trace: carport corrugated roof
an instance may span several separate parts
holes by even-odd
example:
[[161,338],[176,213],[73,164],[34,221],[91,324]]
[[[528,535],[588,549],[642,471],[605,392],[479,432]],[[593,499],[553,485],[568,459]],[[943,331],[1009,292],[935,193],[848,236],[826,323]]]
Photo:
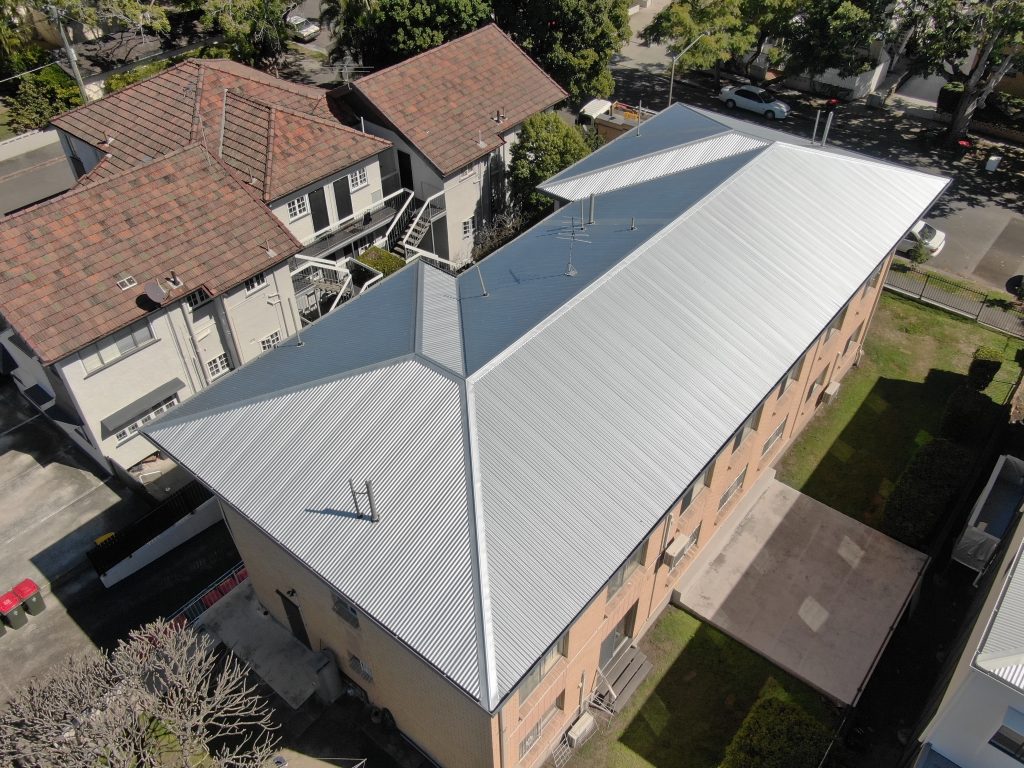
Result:
[[[178,408],[146,430],[152,438],[264,530],[492,712],[595,594],[680,494],[947,185],[946,179],[809,147],[777,143],[601,194],[595,223],[579,228],[579,205],[564,207],[457,279],[415,263],[304,331],[302,347],[289,342]],[[667,125],[679,136],[720,133],[708,118],[679,105],[643,124],[649,153],[666,150]],[[347,479],[373,480],[382,519],[376,526],[352,517]],[[589,158],[593,170],[626,160],[612,143]],[[397,552],[408,550],[400,589],[388,589]],[[246,464],[224,458],[229,446]]]

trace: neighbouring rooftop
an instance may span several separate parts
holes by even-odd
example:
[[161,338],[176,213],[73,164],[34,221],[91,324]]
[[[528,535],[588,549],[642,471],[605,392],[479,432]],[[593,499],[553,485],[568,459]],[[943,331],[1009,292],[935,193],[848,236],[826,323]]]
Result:
[[532,114],[548,109],[564,100],[568,94],[494,23],[361,79],[332,93],[332,98],[342,102],[359,115],[370,117],[377,112],[445,176],[460,169],[504,144],[502,135]]
[[152,280],[166,281],[173,270],[184,284],[168,298],[173,301],[200,287],[213,296],[297,253],[300,244],[258,198],[258,192],[240,183],[225,163],[196,144],[111,177],[80,186],[61,196],[8,216],[0,227],[0,248],[6,256],[0,270],[0,312],[44,363],[53,363],[86,345],[140,319],[158,306],[145,297],[145,284]]
[[[150,437],[248,518],[491,712],[497,707],[628,556],[946,187],[948,179],[780,138],[749,133],[678,104],[594,153],[574,174],[597,173],[622,162],[636,162],[627,185],[598,183],[594,221],[589,224],[589,202],[566,192],[568,204],[458,278],[416,262],[302,332],[302,343],[286,343],[178,407],[145,430]],[[373,482],[380,522],[355,516],[348,480]],[[710,152],[696,145],[716,136],[727,143]]]

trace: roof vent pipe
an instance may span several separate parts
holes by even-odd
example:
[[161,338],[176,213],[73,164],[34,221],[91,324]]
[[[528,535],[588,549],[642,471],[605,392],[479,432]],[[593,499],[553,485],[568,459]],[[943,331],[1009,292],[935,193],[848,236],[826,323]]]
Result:
[[589,218],[587,222],[589,224],[595,224],[596,208],[596,194],[591,192],[590,197]]
[[364,516],[359,506],[358,498],[361,494],[366,496],[370,507],[370,522],[378,522],[380,518],[377,510],[373,493],[371,481],[367,480],[365,484],[366,491],[356,491],[353,480],[350,477],[349,483],[355,509],[357,516],[361,518]]
[[833,119],[834,113],[829,113],[826,120],[822,135],[821,146],[824,147],[827,141],[827,139]]
[[630,231],[635,231],[636,229],[635,217],[631,217],[630,227]]

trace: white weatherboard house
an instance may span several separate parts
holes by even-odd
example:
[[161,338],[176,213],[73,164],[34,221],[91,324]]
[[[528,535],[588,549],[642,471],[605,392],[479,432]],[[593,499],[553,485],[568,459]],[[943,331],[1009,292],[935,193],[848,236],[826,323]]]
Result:
[[[997,554],[987,596],[935,712],[919,737],[921,747],[913,768],[1012,768],[1024,762],[1024,569],[1024,527],[1018,525],[1005,551]],[[1019,484],[1015,513],[1020,507]]]
[[812,416],[830,386],[852,365],[875,307],[893,248],[948,184],[946,179],[840,152],[675,105],[545,184],[566,205],[458,278],[420,262],[404,269],[270,352],[146,427],[146,434],[216,493],[260,603],[301,642],[331,651],[372,702],[389,709],[401,730],[444,766],[536,767],[554,754],[559,762],[584,733],[592,705],[633,666],[635,641],[652,625],[691,561],[784,447]]

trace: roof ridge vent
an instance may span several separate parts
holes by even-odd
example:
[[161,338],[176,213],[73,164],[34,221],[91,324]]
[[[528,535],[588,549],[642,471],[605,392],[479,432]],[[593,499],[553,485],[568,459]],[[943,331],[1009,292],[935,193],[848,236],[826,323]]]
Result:
[[118,272],[115,276],[116,283],[119,288],[124,291],[136,286],[137,282],[131,274],[123,270]]

